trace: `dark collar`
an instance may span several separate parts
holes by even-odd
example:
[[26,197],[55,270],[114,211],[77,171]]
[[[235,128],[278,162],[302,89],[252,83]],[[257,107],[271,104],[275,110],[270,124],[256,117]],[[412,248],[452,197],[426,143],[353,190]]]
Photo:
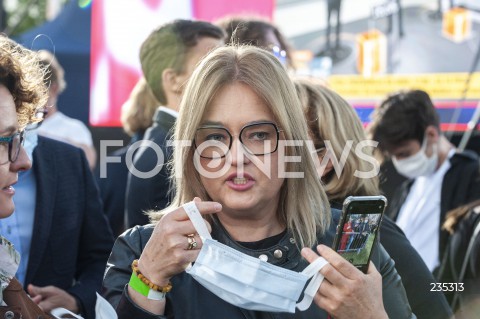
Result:
[[160,108],[157,108],[152,119],[153,119],[154,124],[157,124],[163,126],[169,127],[173,127],[176,121],[176,117],[164,111],[159,107]]
[[246,248],[238,243],[237,241],[233,240],[218,219],[214,216],[212,224],[212,237],[216,240],[241,252],[250,256],[264,260],[274,265],[280,266],[284,268],[292,269],[296,268],[300,261],[303,260],[300,256],[300,252],[296,245],[293,236],[287,231],[284,237],[275,245],[266,249],[253,250]]

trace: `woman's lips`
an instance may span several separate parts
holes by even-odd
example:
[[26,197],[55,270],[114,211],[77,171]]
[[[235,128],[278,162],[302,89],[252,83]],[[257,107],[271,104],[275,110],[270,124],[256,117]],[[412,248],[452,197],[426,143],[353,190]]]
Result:
[[228,180],[227,180],[226,184],[232,189],[236,191],[245,191],[251,188],[252,188],[255,183],[256,182],[252,179],[244,177],[235,177]]
[[14,189],[13,185],[9,185],[11,186],[3,187],[5,188],[1,189],[2,193],[7,193],[5,194],[12,195],[12,197],[15,193],[15,187]]

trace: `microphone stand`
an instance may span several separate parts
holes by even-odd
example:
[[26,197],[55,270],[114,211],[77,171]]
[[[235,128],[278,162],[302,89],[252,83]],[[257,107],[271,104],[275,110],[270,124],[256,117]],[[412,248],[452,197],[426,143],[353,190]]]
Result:
[[[351,52],[351,48],[344,46],[340,45],[340,35],[341,25],[340,16],[342,0],[327,0],[327,18],[326,41],[326,45],[324,49],[316,55],[317,57],[322,56],[327,56],[332,58],[332,62],[337,62],[342,60],[349,56]],[[336,46],[332,47],[330,38],[332,33],[331,18],[334,13],[336,13],[335,41],[335,45]]]

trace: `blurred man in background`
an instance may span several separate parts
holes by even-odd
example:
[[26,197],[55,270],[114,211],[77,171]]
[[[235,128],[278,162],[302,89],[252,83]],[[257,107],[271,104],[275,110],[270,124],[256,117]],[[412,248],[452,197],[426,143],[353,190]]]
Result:
[[155,150],[148,146],[140,148],[135,155],[133,163],[136,170],[143,172],[153,172],[151,177],[139,177],[130,170],[127,183],[126,198],[127,228],[146,224],[150,221],[144,212],[150,210],[159,210],[165,208],[169,202],[169,192],[170,186],[167,168],[165,164],[171,157],[171,147],[167,147],[167,142],[171,136],[171,130],[177,117],[181,98],[185,86],[199,61],[211,50],[223,44],[224,38],[224,31],[215,25],[202,21],[176,20],[159,27],[150,34],[141,46],[140,59],[144,76],[154,95],[161,104],[153,117],[153,125],[145,132],[144,141],[152,142],[159,146],[163,154],[163,163],[157,163],[161,160]]

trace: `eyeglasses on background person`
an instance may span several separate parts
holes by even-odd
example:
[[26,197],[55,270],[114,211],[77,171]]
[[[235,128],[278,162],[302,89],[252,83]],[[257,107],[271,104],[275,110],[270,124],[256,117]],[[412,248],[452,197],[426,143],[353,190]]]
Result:
[[[245,150],[252,155],[264,155],[273,153],[277,150],[280,131],[275,123],[267,122],[259,122],[244,126],[241,130],[239,135],[239,139]],[[228,152],[231,148],[233,139],[233,135],[224,127],[213,125],[205,125],[197,129],[194,140],[194,144],[200,157],[210,159],[225,157]]]
[[25,139],[25,131],[21,131],[9,136],[4,137],[0,137],[0,165],[7,164],[9,161],[13,163],[17,160],[20,150],[22,144],[23,146]]
[[276,58],[284,65],[288,64],[287,63],[287,52],[279,47],[277,46],[272,46],[271,49],[271,51]]

